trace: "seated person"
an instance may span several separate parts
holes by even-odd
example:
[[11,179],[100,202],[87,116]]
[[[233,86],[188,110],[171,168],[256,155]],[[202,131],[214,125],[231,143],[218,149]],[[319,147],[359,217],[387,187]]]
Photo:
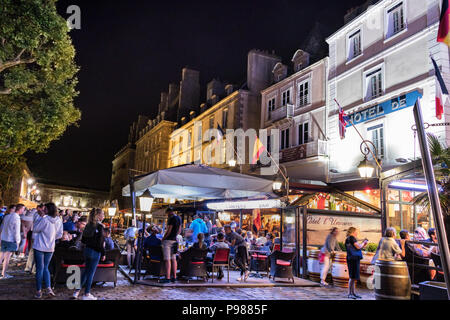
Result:
[[75,245],[76,247],[76,243],[80,243],[81,245],[81,236],[87,223],[87,217],[85,216],[83,216],[79,218],[75,224],[75,229],[67,232],[70,234],[71,234],[71,245]]
[[[214,256],[217,249],[225,249],[229,248],[229,245],[228,244],[224,242],[225,238],[225,236],[223,233],[219,233],[217,236],[217,242],[214,243],[209,249],[213,254],[213,256]],[[219,280],[223,278],[224,276],[223,272],[222,267],[219,267],[218,273],[217,277]],[[213,257],[209,258],[208,257],[208,261],[211,262],[213,261]]]
[[193,244],[193,247],[196,248],[206,250],[207,248],[206,244],[205,243],[205,237],[204,233],[198,233],[197,237],[198,241]]
[[110,229],[104,229],[103,234],[104,232],[104,247],[106,251],[114,249],[114,243],[111,237],[111,233]]
[[[425,258],[429,258],[430,256],[429,248],[421,244],[414,244],[413,247],[415,253],[420,256]],[[414,232],[413,240],[416,241],[426,241],[428,240],[427,233],[424,228],[420,227],[417,227]]]
[[267,240],[267,238],[265,236],[263,231],[262,230],[259,234],[259,236],[256,240],[256,241],[255,245],[258,246],[264,246],[266,244]]
[[68,248],[73,244],[71,244],[72,236],[68,231],[63,231],[63,235],[62,237],[57,245],[61,247]]
[[273,238],[274,238],[272,234],[271,233],[267,233],[266,238],[267,240],[264,246],[270,248],[270,251],[272,251],[273,247]]
[[[153,247],[161,246],[162,244],[161,238],[157,235],[160,235],[161,231],[156,225],[155,225],[148,227],[147,232],[150,233],[150,236],[144,239],[144,248],[147,250]],[[160,256],[155,255],[154,253],[150,252],[150,259],[152,260],[156,260],[161,261],[162,257]]]

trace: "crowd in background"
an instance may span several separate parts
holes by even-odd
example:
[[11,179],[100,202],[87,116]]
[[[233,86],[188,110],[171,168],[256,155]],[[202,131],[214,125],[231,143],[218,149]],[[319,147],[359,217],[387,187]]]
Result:
[[83,300],[97,300],[90,292],[94,276],[98,263],[105,260],[105,251],[112,249],[114,244],[110,236],[110,231],[101,223],[104,219],[104,214],[102,210],[93,208],[88,217],[82,216],[80,212],[73,212],[69,209],[59,210],[54,203],[45,203],[28,211],[23,204],[11,205],[0,209],[0,233],[1,245],[0,262],[2,266],[0,280],[14,278],[7,271],[11,259],[27,258],[25,271],[35,275],[36,281],[36,291],[35,298],[40,299],[45,295],[51,297],[55,296],[52,286],[50,272],[54,267],[52,258],[56,246],[71,248],[83,252],[85,268],[81,278],[81,287],[74,292],[73,297],[78,299],[80,288],[84,288]]
[[[193,220],[183,229],[181,219],[176,212],[169,208],[167,211],[168,217],[165,232],[160,225],[146,225],[144,236],[144,247],[148,248],[156,246],[162,246],[163,257],[150,257],[153,259],[164,259],[166,273],[165,278],[160,280],[161,283],[177,282],[176,269],[177,271],[177,256],[178,248],[186,249],[191,247],[203,249],[208,251],[207,261],[211,262],[214,257],[215,250],[218,248],[230,248],[230,255],[233,259],[235,265],[240,271],[240,276],[237,281],[246,281],[249,276],[248,264],[249,262],[249,250],[256,250],[269,254],[273,251],[274,245],[280,243],[278,232],[270,233],[266,233],[262,230],[257,233],[247,230],[241,229],[238,219],[223,227],[218,219],[213,225],[208,214],[203,215],[197,214],[193,216]],[[132,268],[133,262],[137,248],[137,239],[139,234],[139,230],[142,230],[142,223],[138,223],[138,227],[131,227],[126,230],[124,234],[127,245],[127,260],[129,268]],[[219,280],[223,278],[223,271],[219,267],[218,276]]]

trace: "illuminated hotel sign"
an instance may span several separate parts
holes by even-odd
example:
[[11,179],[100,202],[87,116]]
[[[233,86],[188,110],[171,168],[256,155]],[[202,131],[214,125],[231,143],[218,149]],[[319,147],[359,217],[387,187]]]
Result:
[[[354,124],[362,123],[385,115],[400,110],[410,107],[414,105],[417,99],[422,97],[422,94],[417,90],[406,94],[374,106],[369,107],[365,109],[352,113],[348,115]],[[351,125],[349,122],[346,127],[350,127]]]
[[215,210],[225,210],[248,209],[256,209],[275,208],[279,208],[284,207],[282,202],[277,199],[270,199],[268,200],[264,200],[242,201],[236,201],[216,202],[212,202],[207,204],[208,209]]

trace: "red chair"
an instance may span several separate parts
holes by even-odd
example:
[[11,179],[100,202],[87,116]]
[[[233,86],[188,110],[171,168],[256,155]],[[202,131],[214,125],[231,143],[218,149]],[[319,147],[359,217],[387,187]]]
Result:
[[227,282],[229,282],[229,270],[230,268],[229,263],[230,249],[228,248],[218,248],[215,253],[212,265],[212,283],[214,279],[214,268],[217,267],[227,267]]

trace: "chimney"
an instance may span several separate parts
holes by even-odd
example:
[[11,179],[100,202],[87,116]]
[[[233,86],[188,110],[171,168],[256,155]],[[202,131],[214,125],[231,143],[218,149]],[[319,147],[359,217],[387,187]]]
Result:
[[250,91],[257,93],[266,88],[273,82],[273,70],[275,65],[279,62],[281,62],[281,58],[275,55],[264,52],[259,50],[253,49],[248,54],[247,77],[247,85]]
[[161,92],[160,102],[158,110],[158,113],[160,113],[167,110],[168,106],[168,93],[166,92]]
[[199,71],[187,68],[182,68],[182,79],[180,82],[179,97],[178,114],[177,119],[188,116],[190,111],[194,109],[198,108],[199,102],[200,92],[199,75]]
[[[224,85],[220,80],[214,79],[208,83],[207,86],[207,102],[213,104],[217,103],[218,100],[225,95],[225,92]],[[213,97],[216,96],[216,98]]]
[[294,71],[297,72],[309,66],[310,58],[310,54],[307,52],[300,49],[298,50],[297,50],[292,59]]
[[168,101],[168,107],[173,105],[179,94],[179,86],[173,83],[171,83],[169,84]]

